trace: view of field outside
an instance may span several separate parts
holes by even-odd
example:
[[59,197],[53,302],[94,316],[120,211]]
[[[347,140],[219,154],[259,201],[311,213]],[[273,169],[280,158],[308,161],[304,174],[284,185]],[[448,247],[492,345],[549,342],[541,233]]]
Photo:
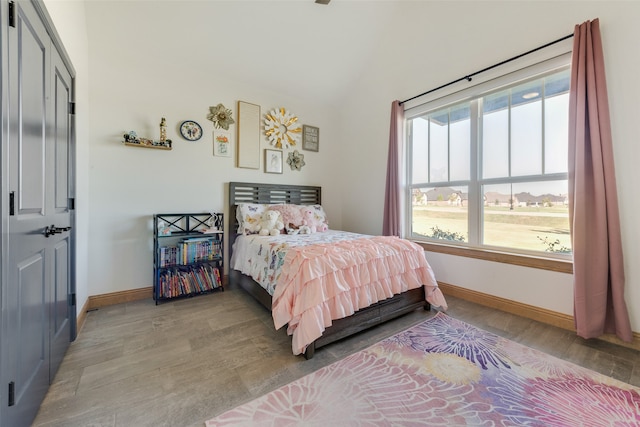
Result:
[[[506,193],[495,191],[504,186],[486,186],[484,193],[483,220],[484,245],[534,251],[560,253],[571,253],[571,246],[568,213],[566,195],[538,194],[523,192]],[[447,187],[436,189],[421,189],[420,194],[414,190],[412,213],[412,234],[447,240],[468,242],[468,218],[466,193],[458,189]]]

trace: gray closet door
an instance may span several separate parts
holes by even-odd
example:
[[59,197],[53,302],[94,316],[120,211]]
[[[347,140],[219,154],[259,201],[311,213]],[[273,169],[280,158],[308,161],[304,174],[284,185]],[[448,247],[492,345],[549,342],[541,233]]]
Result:
[[[7,280],[4,301],[6,316],[3,320],[2,342],[3,378],[8,380],[10,393],[5,419],[10,426],[29,425],[34,418],[71,340],[70,323],[76,319],[72,312],[70,269],[72,255],[71,232],[65,229],[72,225],[69,207],[70,169],[70,126],[69,103],[71,96],[71,77],[65,68],[34,6],[29,2],[16,2],[15,26],[8,29],[9,110],[8,167],[8,187],[13,203],[8,222]],[[52,225],[57,228],[56,233],[46,237]]]

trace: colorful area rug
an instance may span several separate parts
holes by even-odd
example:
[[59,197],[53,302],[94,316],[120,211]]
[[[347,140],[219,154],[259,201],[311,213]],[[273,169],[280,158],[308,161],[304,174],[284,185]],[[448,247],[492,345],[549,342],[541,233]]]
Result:
[[206,422],[207,426],[373,426],[411,426],[640,426],[640,389],[484,331],[440,313],[435,317],[372,346]]

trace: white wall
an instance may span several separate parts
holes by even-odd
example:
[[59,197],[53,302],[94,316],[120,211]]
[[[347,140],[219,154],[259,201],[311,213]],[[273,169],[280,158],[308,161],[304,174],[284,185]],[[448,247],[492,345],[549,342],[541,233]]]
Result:
[[[89,292],[93,295],[152,285],[152,238],[151,217],[152,213],[224,211],[226,206],[225,182],[233,181],[309,184],[323,186],[323,201],[332,224],[339,227],[341,220],[339,177],[330,172],[335,162],[331,144],[324,143],[338,138],[332,111],[317,106],[313,100],[272,92],[268,79],[257,85],[242,78],[244,72],[260,73],[262,68],[284,65],[279,58],[271,64],[252,64],[253,70],[237,68],[233,52],[244,43],[261,43],[259,33],[242,31],[239,23],[234,33],[220,32],[220,39],[211,38],[208,51],[201,50],[200,40],[181,34],[199,26],[212,25],[224,19],[219,8],[217,17],[203,17],[195,10],[202,6],[192,2],[188,20],[176,7],[177,2],[143,2],[127,3],[126,11],[110,2],[87,2],[90,40],[91,112],[90,151],[88,159],[90,175]],[[233,110],[237,122],[237,100],[261,105],[263,114],[275,107],[284,106],[297,115],[301,123],[320,127],[321,139],[319,152],[298,150],[304,154],[306,164],[301,171],[292,171],[285,162],[283,175],[265,174],[262,170],[235,168],[235,147],[233,157],[214,157],[212,141],[213,124],[206,119],[210,107],[222,103]],[[134,129],[139,136],[158,139],[160,117],[167,117],[168,136],[173,142],[173,151],[166,151],[123,146],[122,134]],[[204,128],[204,137],[196,142],[188,142],[179,136],[178,125],[186,119],[196,120]],[[269,145],[263,136],[260,158]],[[236,2],[236,10],[243,10]],[[230,47],[224,44],[232,39]]]
[[[343,117],[348,117],[350,127],[344,121],[340,128],[344,138],[352,142],[346,147],[345,158],[368,153],[368,161],[351,170],[345,182],[343,205],[343,224],[345,228],[364,233],[381,233],[390,109],[391,100],[405,99],[572,33],[575,25],[599,17],[603,39],[620,203],[626,278],[626,299],[634,331],[640,331],[640,265],[633,261],[640,258],[640,235],[635,217],[640,205],[638,198],[623,196],[635,193],[638,154],[637,133],[637,100],[640,96],[640,60],[636,53],[640,30],[634,19],[640,16],[640,3],[608,1],[570,2],[538,2],[404,2],[396,8],[395,22],[359,84],[345,101]],[[572,279],[570,275],[432,253],[427,253],[438,280],[567,314],[573,315]],[[362,192],[363,187],[378,190]]]
[[[640,57],[634,54],[640,31],[633,18],[640,16],[640,3],[608,1],[467,1],[398,1],[336,2],[313,11],[315,15],[340,25],[311,26],[314,37],[331,42],[326,49],[304,50],[306,23],[318,24],[295,2],[207,2],[214,7],[203,17],[206,2],[85,1],[89,53],[87,74],[83,46],[71,47],[73,37],[83,37],[83,28],[74,28],[83,3],[59,0],[46,1],[80,76],[89,75],[87,102],[79,107],[78,119],[85,133],[78,145],[79,195],[86,227],[85,252],[79,250],[79,265],[87,264],[85,288],[89,296],[152,285],[150,216],[155,212],[224,210],[225,201],[224,182],[237,181],[312,184],[323,185],[324,202],[334,227],[374,234],[381,231],[390,107],[391,100],[407,98],[573,32],[574,24],[600,17],[606,60],[621,213],[628,304],[634,331],[640,331],[640,267],[632,262],[640,256],[640,234],[634,220],[640,201],[624,194],[634,194],[634,169],[639,154],[635,144],[636,104],[640,94]],[[206,118],[208,107],[221,102],[235,110],[237,99],[258,104],[265,110],[283,105],[298,115],[302,122],[321,127],[321,152],[304,152],[307,165],[300,173],[286,169],[282,176],[234,167],[234,159],[212,157],[211,124]],[[428,254],[438,280],[572,315],[572,276],[439,254]],[[174,148],[171,152],[125,147],[120,143],[123,132],[135,129],[140,135],[157,138],[159,118],[166,116]],[[300,81],[287,85],[275,77],[298,75],[308,66],[308,84],[325,91],[336,85],[344,97],[337,101],[301,96]],[[178,136],[177,125],[186,118],[198,121],[205,128],[205,139],[188,143]],[[348,50],[349,40],[340,43],[339,31],[346,28],[359,42],[374,41],[362,50]],[[323,61],[324,50],[341,49],[342,61]],[[342,80],[321,79],[344,66]],[[291,29],[283,36],[274,36],[274,29]],[[193,40],[209,41],[205,46]],[[220,29],[214,38],[211,29]]]

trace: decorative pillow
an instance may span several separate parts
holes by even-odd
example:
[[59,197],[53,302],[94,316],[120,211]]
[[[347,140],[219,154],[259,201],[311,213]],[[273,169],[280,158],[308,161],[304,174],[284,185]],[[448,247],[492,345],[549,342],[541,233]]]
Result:
[[328,228],[329,224],[326,213],[321,205],[311,205],[311,206],[314,210],[315,215],[317,220],[325,224]]
[[268,210],[278,211],[281,215],[281,220],[283,223],[285,228],[294,229],[298,229],[302,224],[302,216],[300,206],[291,204],[278,204],[269,206]]
[[260,225],[261,219],[263,213],[269,205],[248,203],[241,203],[237,205],[236,216],[238,223],[238,234],[253,234],[258,233],[258,226]]

